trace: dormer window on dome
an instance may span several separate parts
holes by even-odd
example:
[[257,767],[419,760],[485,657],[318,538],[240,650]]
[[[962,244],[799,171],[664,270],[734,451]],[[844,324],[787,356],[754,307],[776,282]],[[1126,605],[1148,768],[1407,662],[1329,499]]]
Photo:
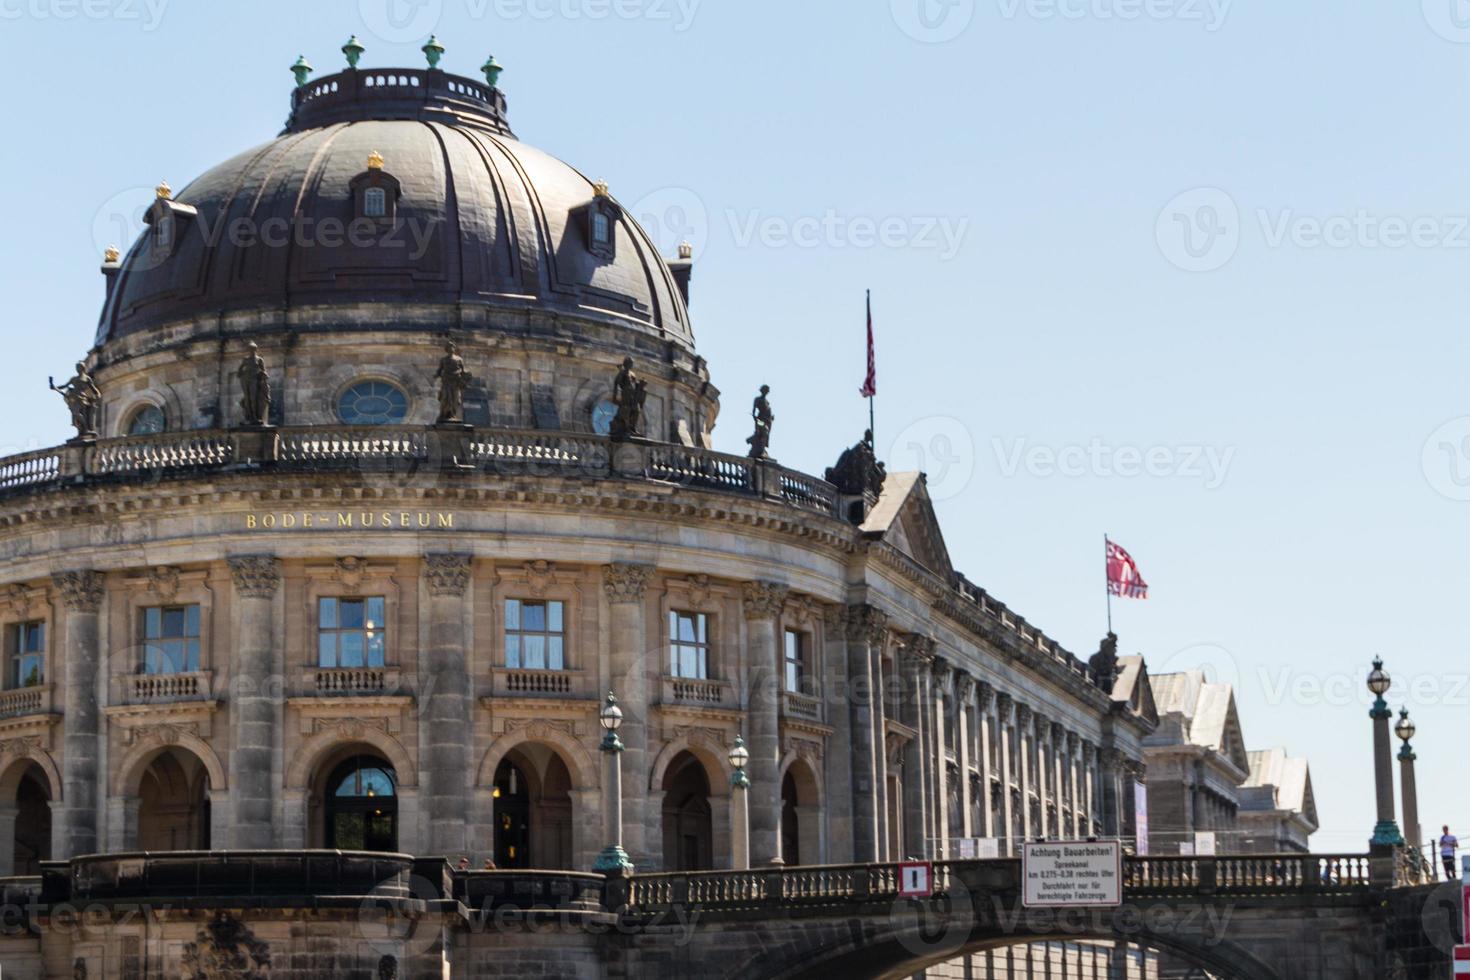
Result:
[[606,182],[598,180],[593,186],[593,199],[579,209],[587,247],[592,254],[606,261],[612,261],[616,256],[616,223],[622,218],[622,209],[610,196]]
[[374,149],[367,158],[367,169],[352,179],[349,186],[354,199],[354,217],[384,224],[391,224],[396,216],[396,203],[401,193],[400,182],[384,169],[384,157]]
[[154,261],[161,261],[173,255],[176,250],[185,226],[181,226],[182,222],[192,221],[198,214],[194,207],[172,200],[172,190],[166,180],[157,186],[155,201],[144,215],[144,222],[150,226],[149,245]]

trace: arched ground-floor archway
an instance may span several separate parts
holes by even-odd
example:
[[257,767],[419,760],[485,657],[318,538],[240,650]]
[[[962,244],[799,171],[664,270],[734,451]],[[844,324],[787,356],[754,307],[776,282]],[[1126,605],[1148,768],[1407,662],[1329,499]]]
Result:
[[574,869],[576,850],[574,842],[575,828],[571,773],[562,757],[550,746],[535,742],[523,742],[508,750],[498,763],[492,783],[494,859],[498,868]]
[[782,778],[781,789],[781,842],[783,863],[788,866],[821,864],[826,862],[826,845],[820,782],[805,758],[794,756],[788,759]]
[[663,859],[664,869],[672,871],[708,870],[714,868],[714,838],[710,783],[704,764],[691,752],[686,750],[678,753],[670,762],[663,775],[662,825]]
[[33,757],[22,757],[11,761],[0,776],[0,875],[35,875],[40,873],[39,862],[51,859],[53,851],[53,824],[52,813],[54,785],[51,772]]
[[357,743],[345,743],[325,754],[318,762],[308,784],[307,823],[309,846],[348,850],[398,852],[402,847],[399,775],[393,763],[371,746]]
[[207,850],[211,845],[209,787],[208,773],[200,760],[186,749],[171,747],[161,751],[149,762],[142,775],[138,793],[137,849],[150,851]]

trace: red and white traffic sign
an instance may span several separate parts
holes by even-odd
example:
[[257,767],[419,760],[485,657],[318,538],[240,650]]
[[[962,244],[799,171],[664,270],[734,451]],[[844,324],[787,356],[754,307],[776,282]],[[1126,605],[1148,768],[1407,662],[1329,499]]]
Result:
[[900,863],[899,896],[907,898],[927,898],[932,896],[934,889],[932,864],[927,862]]
[[1453,978],[1470,977],[1470,945],[1462,945],[1454,947],[1453,960]]

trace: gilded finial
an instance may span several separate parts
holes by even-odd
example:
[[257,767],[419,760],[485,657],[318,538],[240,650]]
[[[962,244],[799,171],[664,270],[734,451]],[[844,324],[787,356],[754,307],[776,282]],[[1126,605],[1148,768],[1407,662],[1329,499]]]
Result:
[[436,68],[445,50],[444,46],[438,42],[435,36],[431,35],[427,42],[422,46],[421,50],[425,56],[430,69]]
[[345,56],[349,68],[355,69],[362,54],[366,50],[354,33],[348,40],[341,49]]
[[167,181],[163,180],[156,188],[156,198],[166,200],[171,199],[172,193],[171,188]]
[[605,180],[599,179],[593,183],[593,188],[594,196],[600,198],[604,198],[609,196],[609,185]]
[[678,255],[681,260],[691,260],[693,255],[693,245],[687,240],[680,243],[678,250]]
[[116,245],[108,245],[104,252],[104,262],[108,264],[114,264],[118,262],[120,258],[120,251]]
[[492,89],[498,87],[498,79],[504,68],[497,63],[493,55],[489,55],[480,70],[484,73],[487,83]]
[[384,163],[384,157],[376,150],[372,150],[367,157],[367,167],[371,170],[379,170],[383,169]]
[[297,61],[291,66],[290,70],[295,77],[297,87],[301,87],[305,85],[310,74],[314,69],[307,61],[304,55],[299,55]]

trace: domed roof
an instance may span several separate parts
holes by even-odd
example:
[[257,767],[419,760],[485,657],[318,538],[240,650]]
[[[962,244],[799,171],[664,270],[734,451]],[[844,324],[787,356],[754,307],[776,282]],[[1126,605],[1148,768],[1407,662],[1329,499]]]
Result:
[[[150,224],[116,269],[99,324],[97,345],[142,332],[234,312],[313,308],[302,329],[332,329],[334,308],[357,307],[353,323],[361,323],[362,303],[476,306],[519,312],[544,308],[629,328],[642,335],[692,348],[693,340],[679,283],[647,234],[597,185],[574,168],[516,139],[505,121],[505,100],[499,89],[433,69],[351,69],[296,88],[289,125],[276,139],[225,161],[175,193],[162,186],[146,220]],[[368,186],[386,191],[364,204]],[[395,326],[390,314],[378,328]]]

